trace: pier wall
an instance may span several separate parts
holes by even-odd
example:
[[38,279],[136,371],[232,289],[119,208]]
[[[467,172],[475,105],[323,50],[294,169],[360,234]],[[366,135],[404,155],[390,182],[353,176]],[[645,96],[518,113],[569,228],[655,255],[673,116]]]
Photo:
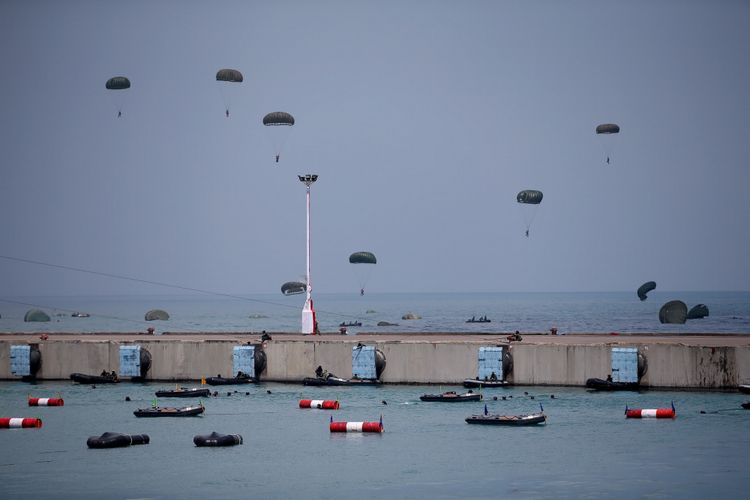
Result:
[[[119,372],[119,346],[137,344],[150,352],[152,361],[147,380],[199,380],[203,377],[233,374],[232,355],[234,346],[245,344],[248,339],[167,339],[139,338],[113,340],[90,338],[83,340],[48,340],[41,342],[10,336],[0,340],[0,379],[18,379],[10,371],[10,345],[35,343],[43,356],[37,379],[68,379],[72,372],[99,374],[102,370]],[[750,383],[750,342],[714,347],[679,343],[640,343],[635,339],[617,345],[636,347],[647,358],[648,368],[640,383],[647,386],[683,388],[721,388]],[[386,357],[386,368],[381,378],[385,383],[455,384],[477,375],[479,347],[497,345],[469,337],[446,340],[411,340],[405,335],[396,340],[385,338],[364,342],[380,349]],[[507,379],[518,385],[562,385],[581,386],[591,377],[605,378],[611,371],[611,343],[587,341],[583,343],[534,343],[518,342],[506,345],[513,358],[514,369]],[[318,365],[339,376],[349,378],[352,374],[352,348],[357,345],[357,338],[335,339],[318,338],[314,339],[280,339],[256,344],[266,352],[267,365],[261,379],[272,381],[298,382],[314,373]]]
[[516,344],[510,349],[514,362],[514,370],[510,380],[517,384],[540,385],[584,385],[586,380],[593,377],[604,378],[611,372],[610,347],[605,345],[582,346],[578,345],[530,345]]

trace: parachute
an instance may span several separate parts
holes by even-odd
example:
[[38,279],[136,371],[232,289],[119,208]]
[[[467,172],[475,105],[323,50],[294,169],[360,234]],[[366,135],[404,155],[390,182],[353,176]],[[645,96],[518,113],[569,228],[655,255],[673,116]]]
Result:
[[606,124],[601,124],[596,127],[596,135],[602,137],[602,142],[606,158],[605,163],[611,165],[615,140],[620,131],[619,125],[611,123],[604,123]]
[[271,112],[264,116],[263,121],[264,126],[291,126],[295,124],[295,119],[291,114],[284,112]]
[[169,320],[169,315],[166,311],[159,309],[155,309],[148,311],[145,315],[145,321],[163,320],[164,321]]
[[243,77],[242,73],[238,70],[234,69],[220,69],[216,75],[216,80],[224,82],[243,82]]
[[519,203],[536,205],[540,204],[543,198],[543,192],[536,190],[524,190],[519,192],[517,196],[517,202]]
[[127,77],[117,76],[118,77],[113,77],[106,81],[106,88],[110,90],[123,90],[131,88],[131,83]]
[[349,262],[353,264],[376,264],[377,260],[374,253],[363,251],[352,253],[349,257]]
[[596,134],[615,134],[620,132],[620,127],[616,124],[601,124],[596,127]]
[[265,115],[262,121],[264,126],[268,127],[269,135],[274,148],[276,163],[278,163],[282,149],[290,133],[292,126],[296,123],[294,118],[290,113],[280,112],[272,112]]
[[517,201],[521,209],[525,224],[526,229],[525,233],[528,238],[529,232],[530,226],[536,215],[538,208],[542,201],[543,197],[543,192],[536,190],[522,190],[517,195]]
[[688,312],[686,304],[679,300],[674,300],[666,303],[662,306],[659,312],[659,319],[662,324],[666,323],[675,324],[684,324],[686,321]]
[[697,304],[689,310],[687,315],[687,319],[700,319],[704,317],[709,316],[709,312],[708,307],[704,304]]
[[24,322],[49,322],[51,319],[49,315],[43,311],[39,309],[29,309],[25,314],[24,318]]
[[[116,76],[107,80],[105,86],[107,90],[120,91],[130,89],[131,83],[127,77],[121,76]],[[123,93],[117,92],[113,94],[110,93],[116,108],[118,117],[122,117],[122,110],[125,98]]]
[[220,89],[225,108],[225,114],[228,119],[230,113],[230,95],[232,92],[227,84],[243,83],[244,78],[241,72],[235,69],[226,68],[218,70],[215,81],[220,82]]
[[637,291],[638,296],[641,301],[645,301],[647,298],[647,293],[655,289],[657,284],[653,281],[648,281],[639,287]]
[[364,295],[365,286],[369,280],[374,266],[377,262],[377,258],[373,253],[365,251],[353,252],[349,257],[349,264],[355,264],[354,269],[360,288],[360,294]]
[[302,282],[291,281],[285,283],[281,286],[281,290],[282,294],[287,295],[293,295],[302,293],[306,292],[307,284]]

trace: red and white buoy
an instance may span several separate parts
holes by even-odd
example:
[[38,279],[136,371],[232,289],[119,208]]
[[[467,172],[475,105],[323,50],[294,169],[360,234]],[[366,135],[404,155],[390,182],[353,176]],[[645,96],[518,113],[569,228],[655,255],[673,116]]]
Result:
[[645,409],[629,409],[626,405],[626,410],[625,412],[626,418],[676,418],[676,410],[672,402],[671,408]]
[[42,423],[41,419],[37,418],[0,418],[0,428],[42,428]]
[[334,422],[331,416],[331,420],[329,426],[330,432],[345,432],[382,433],[384,429],[381,416],[380,422]]
[[319,409],[334,410],[338,410],[340,406],[338,400],[314,400],[304,399],[299,401],[299,408],[308,408]]
[[61,398],[35,398],[29,397],[28,402],[28,406],[64,406],[64,400]]

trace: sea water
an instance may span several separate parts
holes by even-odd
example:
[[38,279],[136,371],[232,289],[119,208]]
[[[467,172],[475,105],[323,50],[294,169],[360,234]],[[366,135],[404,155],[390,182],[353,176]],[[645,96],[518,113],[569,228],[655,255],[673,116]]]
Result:
[[[592,393],[581,388],[521,387],[482,390],[485,401],[453,404],[420,402],[420,394],[463,389],[455,386],[310,387],[275,383],[214,387],[219,396],[202,399],[206,409],[202,416],[182,418],[135,418],[133,410],[152,406],[155,391],[169,384],[121,384],[95,387],[67,382],[0,382],[0,416],[42,418],[41,429],[0,429],[0,498],[162,499],[181,498],[497,498],[743,498],[750,487],[747,465],[750,461],[750,411],[739,409],[746,397],[738,393],[665,391]],[[467,425],[464,418],[484,412],[485,404],[491,413],[516,414],[536,412],[542,406],[549,419],[545,425],[513,428]],[[86,439],[108,431],[150,435],[151,444],[118,449],[87,449]],[[331,417],[338,421],[376,421],[383,417],[384,434],[331,434],[327,426]],[[197,448],[192,437],[213,432],[243,435],[244,444],[228,448]],[[677,411],[676,419],[625,419],[624,408],[668,408],[673,402]],[[303,398],[340,400],[340,411],[298,409],[298,401]],[[28,397],[64,397],[64,407],[27,407]],[[197,404],[198,400],[159,398],[161,407]]]
[[[321,331],[337,331],[341,323],[361,322],[363,327],[349,327],[349,333],[356,335],[357,331],[376,332],[545,332],[554,327],[560,334],[573,333],[647,332],[654,333],[750,333],[750,292],[668,292],[652,291],[646,301],[641,301],[631,292],[588,293],[431,293],[316,294],[314,302]],[[201,294],[77,297],[0,297],[0,332],[132,332],[154,327],[157,332],[256,332],[299,331],[304,295],[288,296],[266,294],[239,296],[221,296]],[[704,303],[711,312],[707,318],[689,320],[683,325],[660,324],[658,315],[661,304],[676,299],[684,301],[689,308]],[[48,323],[24,323],[25,311],[33,307],[43,308],[52,318]],[[145,312],[156,308],[167,310],[170,320],[145,322]],[[491,323],[466,323],[467,319],[487,315]],[[92,314],[87,318],[71,318],[72,311]],[[403,321],[402,316],[411,312],[421,319]],[[385,321],[392,326],[377,326]]]

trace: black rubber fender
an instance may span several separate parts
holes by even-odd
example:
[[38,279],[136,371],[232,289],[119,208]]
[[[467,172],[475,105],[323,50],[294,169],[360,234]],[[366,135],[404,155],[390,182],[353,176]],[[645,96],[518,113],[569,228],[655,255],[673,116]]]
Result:
[[213,431],[210,435],[196,435],[193,439],[194,444],[199,447],[221,447],[239,445],[243,443],[243,439],[241,435],[237,434],[221,434]]

